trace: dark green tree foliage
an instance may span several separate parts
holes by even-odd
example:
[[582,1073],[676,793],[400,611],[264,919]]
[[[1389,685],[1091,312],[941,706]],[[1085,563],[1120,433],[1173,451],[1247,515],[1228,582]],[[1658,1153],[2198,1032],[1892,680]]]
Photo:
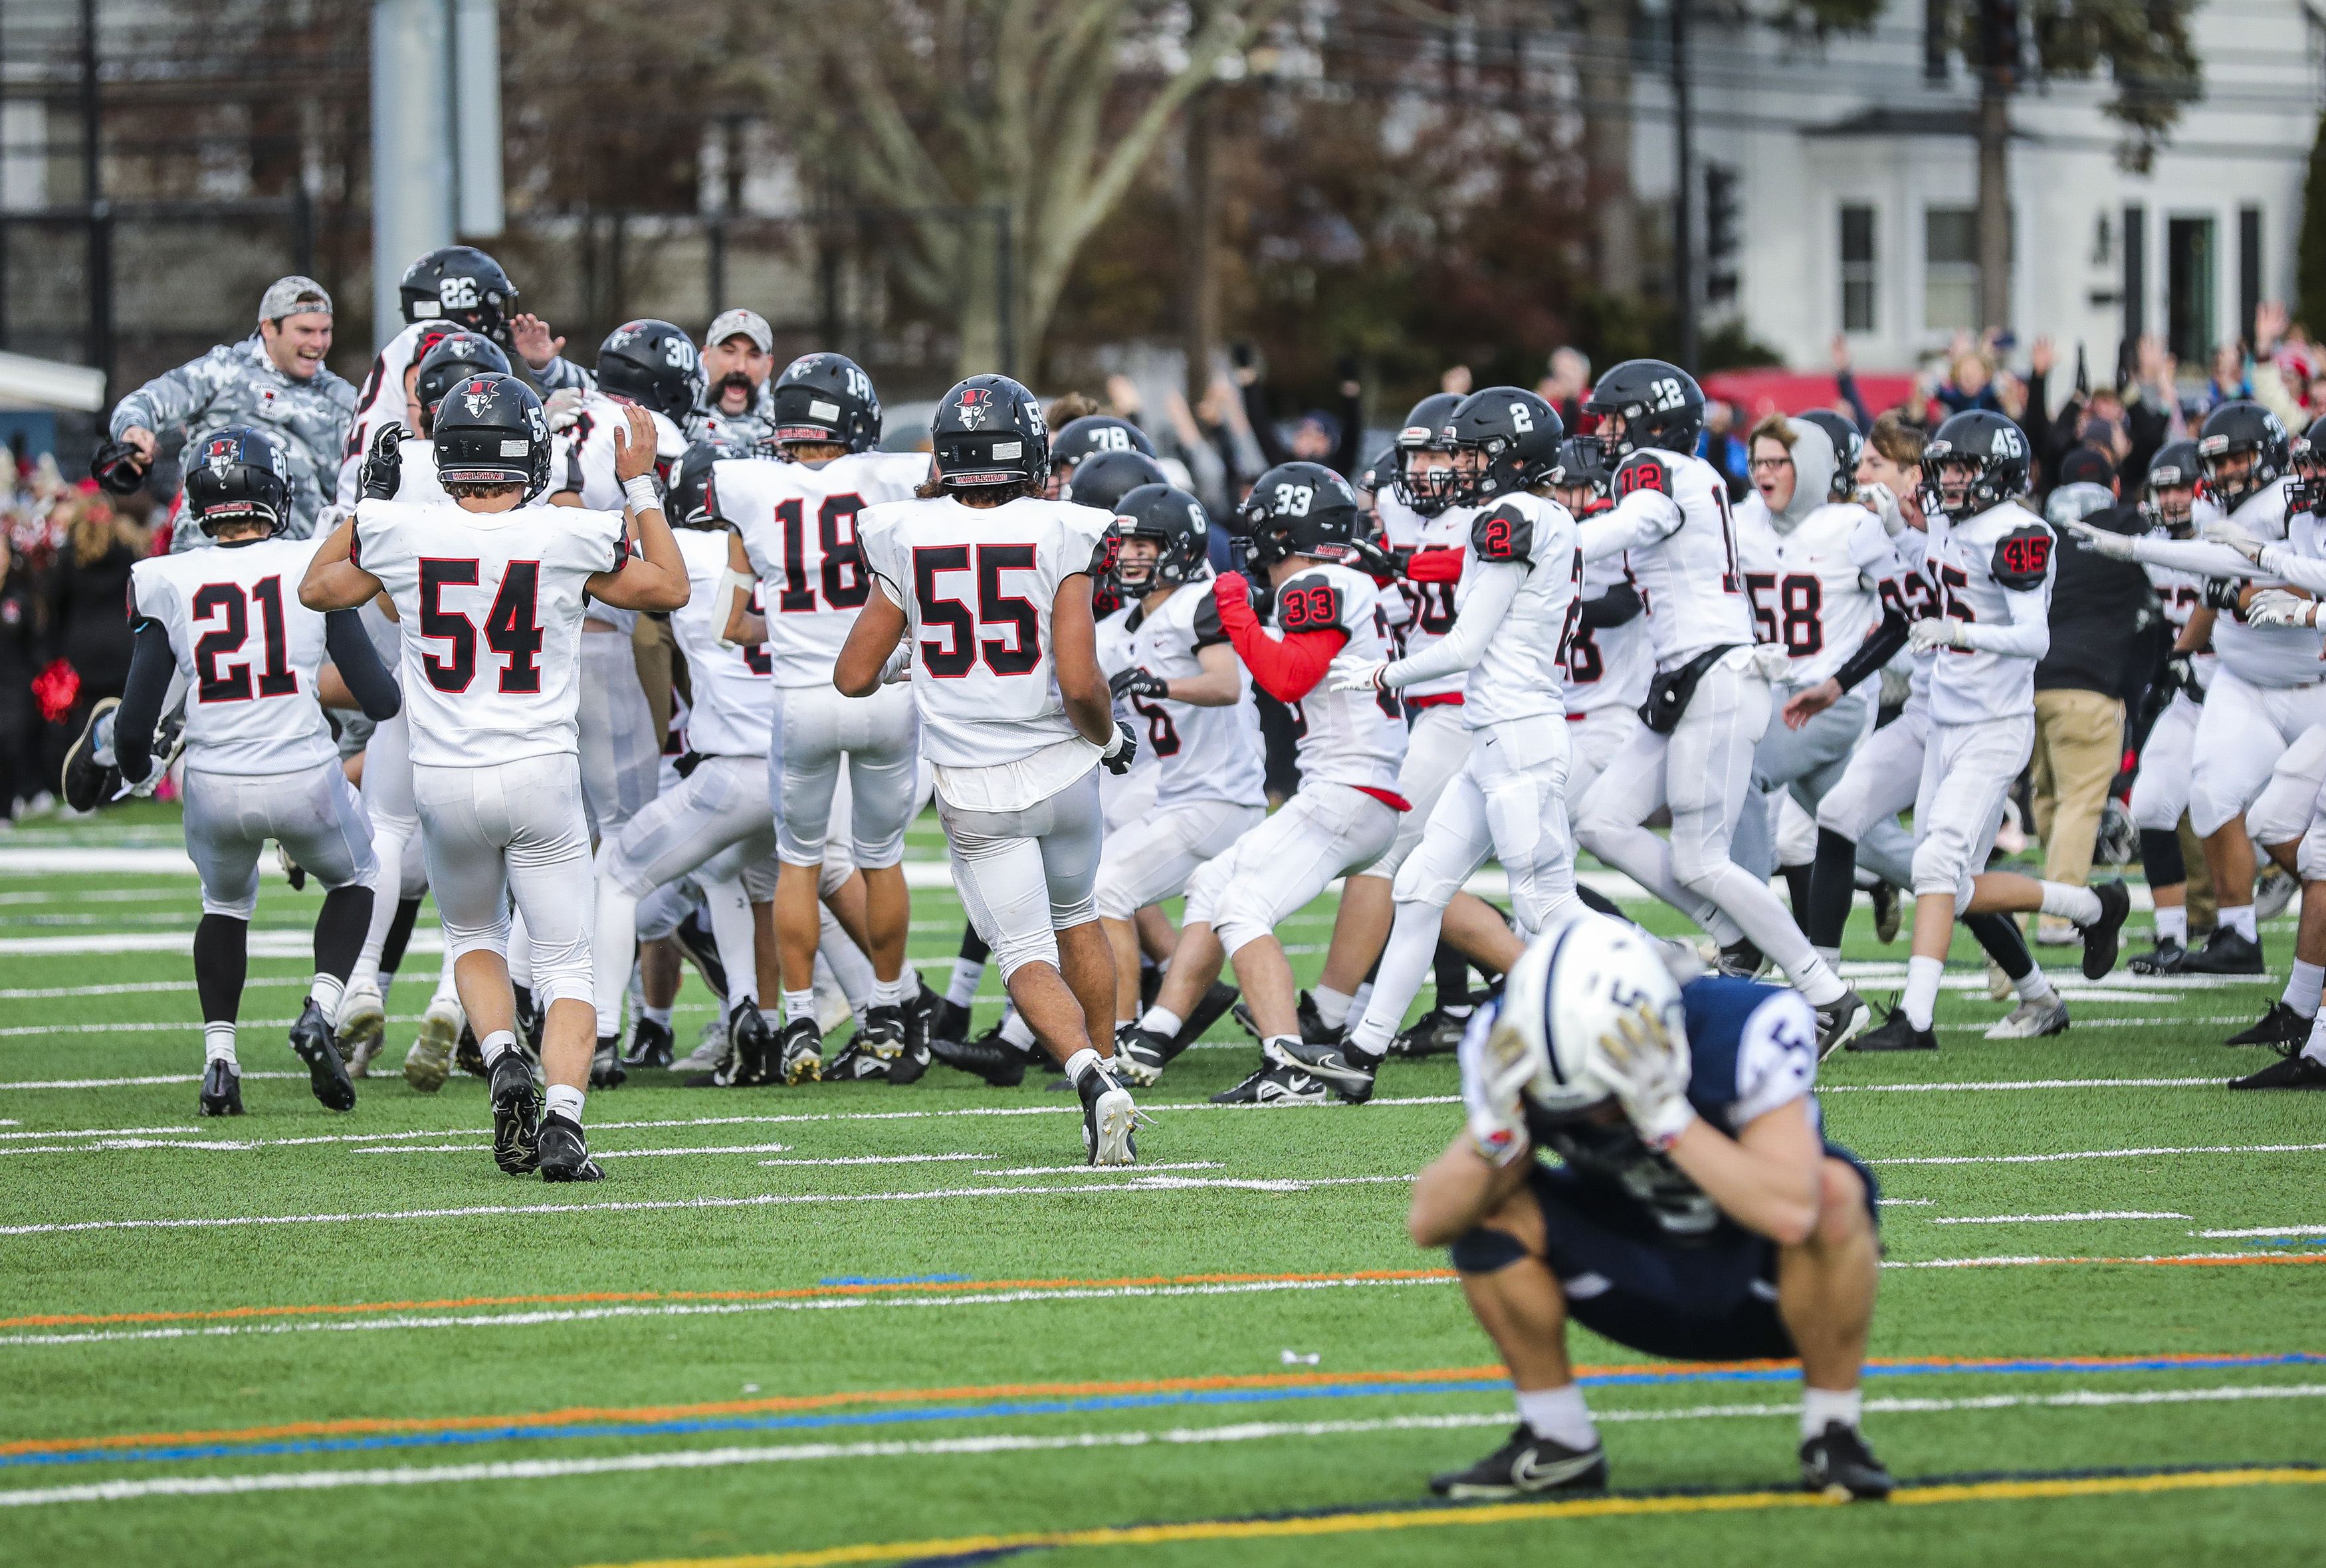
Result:
[[[2017,35],[2033,48],[2020,63],[2031,76],[2085,79],[2107,70],[2116,89],[2101,109],[2123,128],[2117,158],[2126,170],[2145,173],[2186,105],[2203,95],[2201,70],[2189,27],[2200,0],[2027,0],[2016,7],[2027,24]],[[1980,14],[2000,4],[2009,12],[2008,0],[1955,0],[1950,12],[1954,39],[1968,68],[1980,69]]]
[[2314,338],[2326,336],[2326,116],[2322,116],[2309,162],[2303,197],[2303,216],[2297,246],[2296,279],[2301,320]]

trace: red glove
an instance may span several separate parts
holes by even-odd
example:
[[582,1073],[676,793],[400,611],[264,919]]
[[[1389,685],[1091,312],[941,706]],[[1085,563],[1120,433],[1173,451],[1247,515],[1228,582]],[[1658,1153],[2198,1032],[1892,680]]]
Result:
[[1216,577],[1213,592],[1222,627],[1233,636],[1239,631],[1257,628],[1259,621],[1250,603],[1251,584],[1242,572],[1231,571]]
[[1214,594],[1223,630],[1258,684],[1271,696],[1289,704],[1298,702],[1323,678],[1330,663],[1348,639],[1339,628],[1288,633],[1279,639],[1268,636],[1249,603],[1250,582],[1240,573],[1229,572],[1216,580]]
[[1465,552],[1457,548],[1436,547],[1415,552],[1406,563],[1405,574],[1409,580],[1430,583],[1449,583],[1460,581]]

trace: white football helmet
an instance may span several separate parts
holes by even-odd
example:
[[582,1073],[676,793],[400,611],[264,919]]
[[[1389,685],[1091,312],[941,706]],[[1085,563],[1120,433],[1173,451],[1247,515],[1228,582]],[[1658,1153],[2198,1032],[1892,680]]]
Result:
[[1535,1108],[1557,1118],[1588,1109],[1613,1096],[1621,1077],[1609,1061],[1602,1042],[1617,1032],[1619,1020],[1645,1010],[1662,1020],[1684,1079],[1689,1057],[1679,985],[1659,940],[1628,922],[1590,914],[1536,940],[1508,973],[1500,1009],[1486,1046],[1487,1072],[1498,1087],[1517,1086]]

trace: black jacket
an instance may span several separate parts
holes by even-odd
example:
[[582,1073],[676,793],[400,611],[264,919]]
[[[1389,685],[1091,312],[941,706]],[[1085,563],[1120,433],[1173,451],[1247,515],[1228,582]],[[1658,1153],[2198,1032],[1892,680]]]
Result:
[[[2061,549],[2050,614],[2050,648],[2034,671],[2035,690],[2086,690],[2125,700],[2128,712],[2136,711],[2154,663],[2153,631],[2162,622],[2153,608],[2154,596],[2145,570],[2135,562],[2119,561],[2071,544]],[[2147,531],[2135,506],[2120,505],[2094,514],[2085,520],[2096,527],[2129,536]]]

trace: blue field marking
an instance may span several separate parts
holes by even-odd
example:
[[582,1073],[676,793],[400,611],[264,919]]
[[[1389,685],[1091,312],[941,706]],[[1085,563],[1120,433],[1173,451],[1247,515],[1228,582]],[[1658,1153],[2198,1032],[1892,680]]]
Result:
[[[500,1443],[745,1432],[850,1429],[988,1418],[1421,1395],[1493,1392],[1502,1386],[1475,1378],[1429,1383],[1405,1382],[1167,1391],[1055,1399],[997,1401],[842,1413],[722,1417],[559,1426],[524,1425],[247,1443],[215,1443],[135,1451],[116,1449],[71,1450],[0,1456],[0,1468],[171,1461],[242,1456],[253,1457],[478,1445]],[[2326,1365],[2326,1353],[2165,1358],[2098,1365],[2077,1358],[2032,1359],[1968,1367],[1947,1365],[1867,1366],[1866,1377],[2165,1371]],[[1585,1374],[1577,1381],[1594,1387],[1794,1382],[1800,1375],[1793,1366],[1763,1368],[1650,1369]]]
[[908,1285],[912,1284],[966,1282],[974,1276],[959,1274],[933,1274],[913,1276],[825,1276],[815,1282],[822,1286],[853,1286]]

